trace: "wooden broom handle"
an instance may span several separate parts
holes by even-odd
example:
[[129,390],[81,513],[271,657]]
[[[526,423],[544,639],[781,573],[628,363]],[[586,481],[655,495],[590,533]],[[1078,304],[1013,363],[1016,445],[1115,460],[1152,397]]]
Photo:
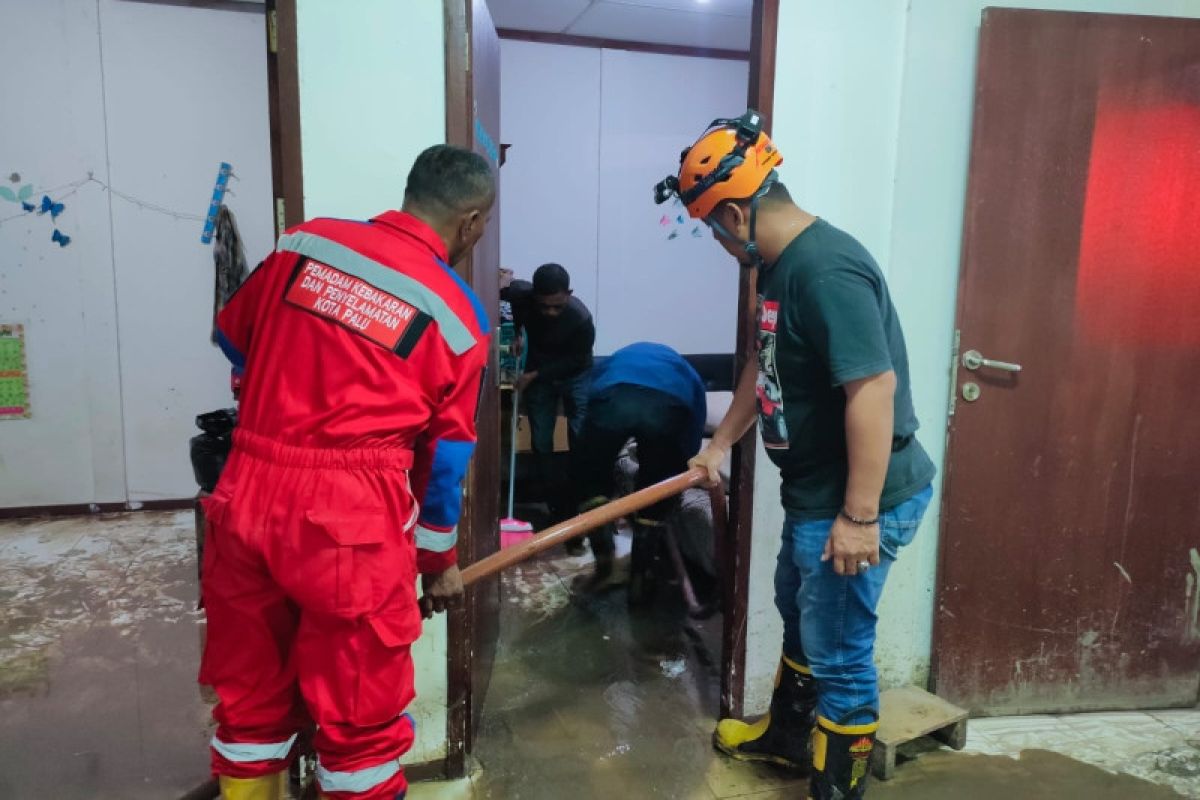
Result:
[[603,525],[613,522],[632,513],[677,495],[690,488],[702,485],[707,482],[707,471],[701,468],[696,468],[603,505],[546,529],[531,539],[501,550],[466,567],[462,572],[463,584],[467,586],[494,575],[541,552],[584,535]]

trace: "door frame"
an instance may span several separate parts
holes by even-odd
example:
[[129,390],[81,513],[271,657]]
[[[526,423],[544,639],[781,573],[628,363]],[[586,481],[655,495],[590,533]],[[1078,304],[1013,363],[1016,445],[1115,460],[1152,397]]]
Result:
[[[277,234],[305,220],[301,136],[297,20],[297,0],[266,0],[265,29],[267,45],[268,94],[274,206]],[[404,767],[411,780],[462,776],[465,772],[467,749],[470,743],[472,644],[474,633],[471,615],[454,611],[448,626],[447,752],[443,759]],[[474,100],[471,89],[471,0],[443,0],[444,14],[446,89],[446,142],[471,148],[473,141]],[[483,476],[473,469],[468,476],[465,497],[477,495]],[[460,539],[470,541],[473,534],[470,513],[465,513],[460,523]],[[498,436],[495,442],[480,440],[478,450],[485,452],[498,446]],[[469,279],[471,267],[468,259],[458,270]],[[489,384],[484,391],[499,391]]]
[[[471,596],[484,591],[499,591],[499,578],[469,590],[465,607],[448,613],[447,636],[447,746],[445,771],[448,778],[460,778],[466,774],[466,758],[472,747],[481,698],[477,697],[473,679],[478,655],[473,645],[481,632],[476,630],[475,604],[483,599]],[[474,3],[481,0],[444,0],[445,113],[446,143],[474,150],[477,106],[474,94]],[[494,471],[477,468],[479,457],[493,457],[499,463],[500,425],[479,426],[475,458],[467,475],[464,511],[459,523],[459,553],[473,559],[475,554],[477,514],[473,510],[474,500],[495,492]],[[499,383],[490,371],[480,394],[481,407],[499,408]],[[470,254],[455,267],[467,284],[474,285],[474,254]],[[498,513],[489,529],[498,538]],[[499,130],[491,134],[499,138]]]
[[[445,142],[473,150],[474,93],[471,69],[472,25],[471,0],[444,0]],[[471,675],[473,657],[470,644],[475,632],[471,615],[460,611],[447,621],[447,745],[444,766],[446,778],[459,778],[465,776],[473,691]],[[471,513],[463,513],[459,522],[459,542],[471,542],[475,534]],[[472,257],[468,256],[458,268],[468,283],[473,269]],[[476,485],[478,471],[472,468],[467,477],[468,491],[473,494],[481,488]],[[482,393],[494,392],[491,383],[485,381]],[[477,450],[489,451],[486,442],[477,442]]]
[[286,229],[304,222],[303,184],[303,165],[302,161],[296,0],[266,0],[265,29],[267,44],[268,93],[273,190],[274,218],[277,237]]
[[[296,0],[266,0],[267,57],[273,185],[278,232],[304,221]],[[753,429],[734,447],[729,492],[729,521],[724,550],[730,560],[721,577],[724,606],[721,665],[720,716],[739,717],[743,714],[755,465],[757,437]],[[469,615],[462,615],[462,625],[448,626],[447,754],[443,762],[407,768],[411,777],[464,776],[471,737],[473,623]],[[446,142],[466,147],[473,146],[474,103],[471,68],[472,28],[471,0],[444,0]],[[751,15],[751,47],[749,53],[748,105],[772,119],[780,0],[754,0]],[[742,270],[739,281],[734,383],[755,352],[756,290],[753,271]],[[625,43],[626,48],[680,55],[682,48],[644,43]],[[494,488],[476,485],[480,476],[473,471],[467,487],[468,495]],[[730,51],[708,51],[695,47],[692,55],[731,57]],[[464,517],[459,536],[469,539],[474,533],[469,517]],[[480,442],[482,451],[497,443]],[[498,392],[498,388],[489,384],[484,391]]]
[[[732,455],[729,494],[729,525],[725,553],[733,559],[722,576],[723,620],[720,717],[744,717],[744,702],[747,628],[757,446],[757,425],[753,425],[737,444]],[[772,122],[780,0],[754,0],[751,17],[751,42],[747,104],[762,114],[768,125]],[[742,268],[739,277],[738,306],[734,382],[735,389],[744,366],[756,359],[757,337],[757,302],[756,271]]]
[[[721,577],[724,606],[721,666],[720,716],[740,717],[744,710],[744,690],[756,444],[756,431],[752,429],[734,448],[729,493],[729,527],[724,551],[731,561]],[[473,42],[471,0],[445,0],[446,142],[469,148],[473,146],[474,99],[470,52]],[[472,734],[472,655],[470,644],[474,633],[469,615],[462,626],[454,626],[450,631],[449,661],[447,774],[452,777],[463,776]],[[748,104],[771,119],[773,108],[779,0],[754,0],[751,15],[751,48],[749,52]],[[756,287],[752,270],[740,271],[734,381],[755,354]],[[559,43],[613,47],[649,52],[731,58],[742,56],[738,53],[643,43],[575,40]],[[492,491],[495,487],[477,486],[472,480],[468,492]],[[524,37],[548,42],[547,36],[533,34]],[[467,526],[459,535],[468,538],[475,533]],[[498,388],[489,384],[485,391],[498,393]]]

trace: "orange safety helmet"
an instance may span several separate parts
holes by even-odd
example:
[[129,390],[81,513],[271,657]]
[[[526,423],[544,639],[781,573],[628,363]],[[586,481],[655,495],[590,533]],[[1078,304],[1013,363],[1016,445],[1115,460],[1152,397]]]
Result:
[[656,204],[677,196],[687,208],[690,218],[705,219],[721,201],[751,199],[773,180],[773,170],[783,162],[783,157],[762,128],[762,119],[759,113],[750,108],[740,119],[715,119],[697,142],[681,153],[678,176],[669,176],[656,186]]

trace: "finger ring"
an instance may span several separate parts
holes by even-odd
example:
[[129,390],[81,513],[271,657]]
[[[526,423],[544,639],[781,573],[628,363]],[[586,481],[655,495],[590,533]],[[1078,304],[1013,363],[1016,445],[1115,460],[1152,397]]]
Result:
[[872,565],[867,561],[859,561],[857,565],[859,571],[865,571],[869,569]]

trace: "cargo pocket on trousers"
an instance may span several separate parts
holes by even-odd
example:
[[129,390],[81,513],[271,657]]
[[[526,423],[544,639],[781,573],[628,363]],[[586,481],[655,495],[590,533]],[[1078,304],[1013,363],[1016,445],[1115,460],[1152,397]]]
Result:
[[225,520],[229,502],[226,498],[211,496],[200,501],[200,510],[203,516],[203,524],[198,547],[200,562],[198,572],[202,587],[206,579],[211,577],[217,554],[214,542],[217,527],[221,525]]
[[[218,553],[217,528],[225,519],[229,501],[225,498],[210,496],[200,501],[200,508],[203,514],[203,542],[200,548],[199,586],[197,609],[206,611],[206,623],[212,618],[212,612],[206,609],[205,595],[207,586],[209,593],[213,592],[214,581],[218,580],[217,561]],[[215,655],[213,650],[208,647],[209,629],[207,623],[202,634],[201,656],[198,680],[201,685],[210,686],[223,674],[222,669],[224,662]]]
[[298,553],[297,598],[304,607],[331,612],[339,616],[353,616],[372,612],[379,600],[376,577],[380,551],[385,540],[387,516],[382,509],[367,511],[341,512],[329,510],[310,510],[304,514],[309,532],[300,542],[302,552]]
[[367,616],[360,643],[359,660],[353,724],[360,726],[376,726],[399,720],[401,714],[415,696],[414,683],[414,668],[411,653],[411,644],[421,635],[422,619],[415,603],[402,608]]

